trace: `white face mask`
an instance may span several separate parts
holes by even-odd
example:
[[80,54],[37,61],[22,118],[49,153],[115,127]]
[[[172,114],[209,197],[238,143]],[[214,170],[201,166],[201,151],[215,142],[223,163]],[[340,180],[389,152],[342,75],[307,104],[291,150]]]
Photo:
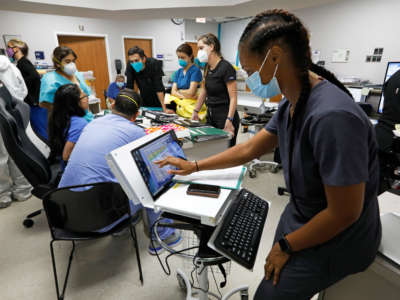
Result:
[[197,57],[201,63],[207,63],[208,61],[208,54],[206,50],[204,49],[202,49],[198,51]]
[[77,72],[77,68],[75,63],[74,62],[70,62],[72,63],[69,63],[63,66],[63,70],[67,75],[72,76]]

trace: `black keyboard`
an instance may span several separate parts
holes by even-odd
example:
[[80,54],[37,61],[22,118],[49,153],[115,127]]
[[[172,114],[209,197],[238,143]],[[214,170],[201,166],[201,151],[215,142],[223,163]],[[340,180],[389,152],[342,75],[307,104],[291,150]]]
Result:
[[216,249],[230,258],[248,269],[252,269],[254,265],[258,248],[262,234],[269,207],[267,202],[245,189],[241,189],[237,194],[234,194],[234,198],[222,222],[219,226],[219,230],[213,243]]

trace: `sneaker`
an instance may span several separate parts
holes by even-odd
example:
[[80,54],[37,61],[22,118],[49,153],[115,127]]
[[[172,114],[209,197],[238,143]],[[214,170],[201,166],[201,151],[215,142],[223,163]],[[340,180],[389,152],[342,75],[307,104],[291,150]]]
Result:
[[[179,230],[175,230],[172,234],[162,241],[170,247],[173,248],[179,245],[182,241],[181,235]],[[156,255],[156,251],[159,255],[160,254],[165,250],[160,244],[157,240],[153,240],[153,242],[150,241],[148,249],[149,254],[154,255]],[[154,249],[153,247],[154,244]]]
[[1,198],[0,201],[0,208],[5,208],[10,206],[12,202],[11,198],[6,196],[5,196]]
[[26,196],[24,196],[16,194],[12,194],[12,197],[13,201],[22,202],[27,200],[31,198],[32,196],[32,194],[30,194]]

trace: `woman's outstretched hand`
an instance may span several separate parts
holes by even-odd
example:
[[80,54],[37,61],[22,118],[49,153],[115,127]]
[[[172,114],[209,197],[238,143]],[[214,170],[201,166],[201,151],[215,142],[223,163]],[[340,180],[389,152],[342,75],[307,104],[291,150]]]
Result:
[[191,161],[184,160],[176,157],[168,156],[168,157],[162,160],[156,161],[154,162],[161,168],[167,165],[171,165],[179,169],[176,170],[169,170],[170,175],[171,174],[178,175],[188,175],[196,171],[197,170],[196,163]]

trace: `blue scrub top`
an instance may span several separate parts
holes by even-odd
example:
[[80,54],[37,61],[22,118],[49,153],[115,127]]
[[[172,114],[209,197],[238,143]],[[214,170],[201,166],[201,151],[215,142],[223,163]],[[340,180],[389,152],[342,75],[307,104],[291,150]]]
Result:
[[198,83],[202,81],[202,74],[200,70],[197,66],[193,64],[186,72],[185,76],[183,67],[177,70],[173,79],[173,82],[177,84],[178,89],[189,89],[190,87],[191,82],[198,82]]
[[[42,77],[40,91],[39,102],[46,102],[53,103],[55,94],[57,90],[60,86],[73,83],[72,82],[55,71],[47,73]],[[80,88],[84,91],[83,92],[89,96],[92,92],[85,82],[84,78],[81,72],[76,72],[75,75],[78,80],[80,84]]]
[[83,130],[88,123],[88,122],[84,117],[72,116],[70,122],[70,126],[68,131],[67,138],[66,140],[73,143],[77,143],[78,140]]
[[[52,104],[54,101],[54,97],[57,90],[60,86],[67,84],[71,84],[72,82],[63,76],[59,74],[55,71],[44,74],[41,80],[39,102],[47,102]],[[48,118],[47,114],[47,110],[42,108],[38,108],[35,117],[35,124],[34,128],[35,132],[48,141],[47,126]],[[91,89],[87,85],[81,72],[76,72],[75,75],[78,80],[80,84],[80,88],[84,91],[83,92],[89,96],[91,93]],[[83,117],[89,122],[94,118],[93,114],[87,110],[87,114]]]
[[115,100],[118,95],[120,91],[126,88],[126,84],[124,82],[124,86],[120,89],[116,83],[117,82],[113,82],[109,85],[107,93],[107,97],[111,98]]

